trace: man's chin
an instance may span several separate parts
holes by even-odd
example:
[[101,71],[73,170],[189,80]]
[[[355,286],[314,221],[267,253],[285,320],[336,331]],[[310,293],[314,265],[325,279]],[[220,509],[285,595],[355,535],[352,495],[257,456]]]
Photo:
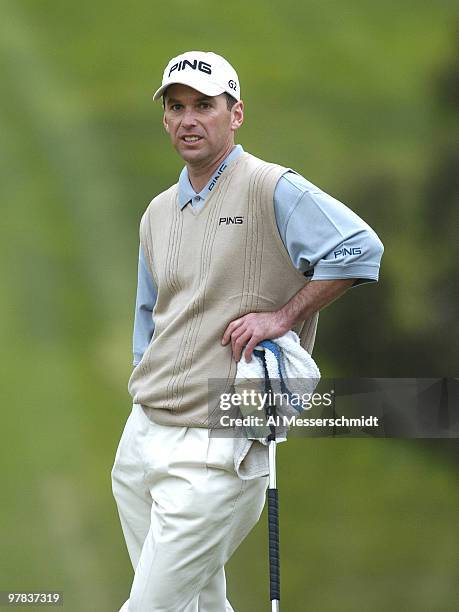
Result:
[[187,149],[180,147],[176,147],[177,152],[180,156],[185,162],[199,162],[205,160],[207,156],[205,152],[201,149]]

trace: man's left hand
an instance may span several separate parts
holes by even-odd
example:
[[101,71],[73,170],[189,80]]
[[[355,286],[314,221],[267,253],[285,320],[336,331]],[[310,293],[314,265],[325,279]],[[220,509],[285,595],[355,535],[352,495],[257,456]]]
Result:
[[222,344],[225,345],[231,340],[234,359],[238,362],[240,360],[245,344],[245,358],[247,362],[251,361],[253,351],[257,344],[262,340],[280,337],[290,329],[286,320],[277,310],[276,312],[249,313],[230,322],[225,331],[222,340]]

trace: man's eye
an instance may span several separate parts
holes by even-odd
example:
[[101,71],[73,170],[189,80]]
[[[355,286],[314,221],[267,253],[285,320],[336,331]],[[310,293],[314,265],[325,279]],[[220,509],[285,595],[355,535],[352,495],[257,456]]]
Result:
[[181,107],[181,105],[179,104],[174,104],[170,106],[171,110],[175,111],[180,109]]
[[210,108],[210,104],[206,102],[201,102],[200,104],[200,108],[202,108],[206,109]]

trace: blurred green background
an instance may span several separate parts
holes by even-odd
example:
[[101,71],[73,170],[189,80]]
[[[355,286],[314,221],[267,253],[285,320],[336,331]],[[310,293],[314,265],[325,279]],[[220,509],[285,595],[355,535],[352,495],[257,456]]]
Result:
[[[331,1],[226,3],[171,1],[167,3],[106,1],[0,0],[1,116],[1,341],[2,438],[0,590],[63,590],[66,611],[115,612],[128,596],[132,573],[111,491],[110,472],[119,438],[132,405],[126,387],[132,368],[131,340],[136,285],[139,219],[152,197],[175,181],[182,166],[161,127],[161,105],[150,100],[169,58],[188,49],[213,50],[226,56],[238,69],[247,116],[237,140],[254,155],[291,167],[354,209],[377,231],[385,246],[380,283],[355,288],[322,312],[314,355],[324,376],[457,376],[459,341],[456,321],[459,279],[457,151],[458,121],[458,4],[446,1]],[[292,439],[279,448],[283,609],[290,612],[445,611],[458,610],[459,528],[458,441]],[[229,597],[238,612],[269,610],[266,520],[265,516],[227,566]]]

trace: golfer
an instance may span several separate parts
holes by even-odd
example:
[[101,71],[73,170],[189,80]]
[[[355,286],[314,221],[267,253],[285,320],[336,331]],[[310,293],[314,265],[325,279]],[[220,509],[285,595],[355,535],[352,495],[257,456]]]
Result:
[[122,605],[122,612],[227,612],[233,610],[227,598],[224,565],[257,522],[263,509],[268,480],[252,460],[253,474],[242,478],[234,466],[234,438],[209,437],[209,416],[215,407],[208,396],[208,379],[215,378],[233,382],[240,357],[250,360],[254,349],[261,340],[279,337],[291,329],[298,333],[303,347],[312,352],[319,311],[351,287],[377,280],[383,247],[375,232],[349,208],[289,168],[257,158],[235,143],[235,134],[245,119],[239,79],[233,67],[222,57],[211,52],[190,51],[171,59],[153,99],[163,101],[163,127],[185,165],[176,183],[152,199],[140,222],[138,283],[134,327],[134,369],[127,386],[134,402],[119,443],[112,471],[113,491],[134,573],[129,599]]

